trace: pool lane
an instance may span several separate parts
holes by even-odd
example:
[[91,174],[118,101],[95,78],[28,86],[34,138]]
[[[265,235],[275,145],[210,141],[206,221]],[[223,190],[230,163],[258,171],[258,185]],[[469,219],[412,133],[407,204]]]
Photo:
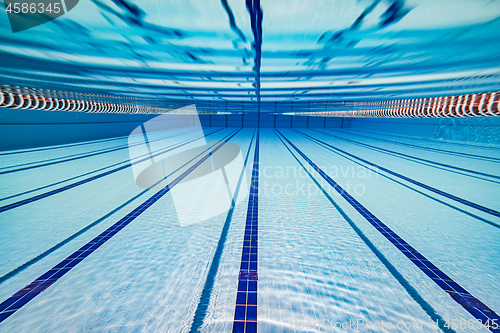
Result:
[[[344,325],[361,320],[371,322],[382,321],[394,323],[404,322],[414,326],[424,325],[429,321],[429,317],[419,304],[415,302],[386,267],[323,194],[318,191],[309,194],[309,189],[313,190],[317,187],[304,171],[271,129],[261,129],[260,146],[259,213],[259,243],[258,302],[257,327],[259,332],[306,332],[331,331],[335,325]],[[310,324],[319,323],[324,324],[325,319],[330,329],[311,328]],[[382,332],[382,329],[368,329],[360,326],[362,332]],[[414,327],[409,332],[424,332],[427,330]]]
[[[107,156],[107,158],[98,164],[107,164],[106,166],[74,176],[61,180],[56,181],[53,183],[34,188],[32,183],[30,183],[31,189],[22,191],[20,193],[19,184],[20,180],[18,179],[9,177],[10,182],[16,183],[16,186],[12,188],[12,191],[18,192],[17,193],[2,197],[0,201],[12,201],[13,198],[25,196],[32,193],[48,188],[62,184],[80,178],[114,167],[124,164],[130,163],[131,161],[138,160],[142,157],[149,156],[145,154],[132,159],[133,160],[128,159],[112,164],[108,164],[109,162],[114,160],[123,158],[123,156]],[[31,173],[27,175],[24,175],[24,179],[28,179],[31,181],[36,177]],[[93,166],[97,163],[95,161],[85,161]],[[215,129],[216,130],[205,135],[209,136],[219,131]],[[51,174],[54,173],[51,168]],[[60,179],[60,175],[58,178]],[[23,178],[22,176],[21,182]]]
[[[415,247],[463,287],[472,293],[497,312],[500,307],[498,291],[500,287],[499,278],[500,264],[498,253],[500,246],[497,227],[482,223],[461,212],[451,210],[449,206],[430,200],[429,193],[410,192],[411,184],[397,183],[375,173],[370,177],[367,172],[365,178],[357,176],[359,171],[363,177],[363,171],[368,170],[369,166],[356,165],[345,156],[311,141],[305,141],[292,135],[293,142],[317,164],[323,167],[327,166],[329,175],[359,201],[395,232]],[[332,166],[355,167],[356,175],[337,175],[330,170]],[[428,279],[426,275],[413,273],[413,268],[404,269],[419,279]],[[471,188],[486,197],[487,193],[481,191],[481,182],[476,181],[476,186]],[[469,315],[450,314],[446,317],[469,318]],[[354,214],[348,214],[352,217],[359,215],[352,206],[342,209],[352,210]],[[461,182],[460,176],[455,176],[457,184]],[[421,294],[429,294],[424,290],[420,289]],[[354,146],[350,152],[357,154]],[[411,170],[407,170],[407,175],[412,175]],[[436,288],[428,286],[429,290]],[[330,144],[337,144],[332,140]]]
[[[423,191],[419,192],[408,183],[396,182],[397,178],[390,180],[390,175],[369,172],[370,165],[357,164],[347,156],[328,149],[309,140],[298,137],[293,134],[290,139],[319,166],[328,168],[328,175],[337,182],[395,232],[419,250],[461,285],[479,298],[498,313],[500,306],[499,298],[500,282],[499,278],[500,264],[498,253],[500,242],[498,236],[498,225],[494,226],[482,222],[468,213],[474,209],[463,207],[464,213],[449,206],[450,202],[437,202],[435,193]],[[481,185],[485,182],[475,181],[475,185],[469,188],[480,198],[489,196],[489,192],[483,190]],[[351,170],[355,170],[354,174],[335,173],[332,166]],[[344,206],[341,208],[352,211],[351,217],[359,215],[353,208]],[[461,184],[463,178],[455,174],[455,183]],[[427,279],[426,275],[413,274],[420,279]],[[359,154],[354,145],[349,152]],[[405,175],[412,176],[414,170],[407,170]],[[435,182],[439,184],[440,175],[436,175]],[[458,318],[458,314],[449,314]],[[405,256],[401,263],[407,261]],[[330,144],[337,145],[334,140]],[[385,164],[392,168],[393,164]],[[408,268],[410,273],[414,268]]]
[[30,301],[48,288],[77,265],[88,256],[98,249],[106,242],[119,232],[138,217],[158,200],[160,199],[185,178],[240,131],[236,131],[228,137],[200,159],[188,169],[169,183],[166,187],[158,191],[152,196],[112,226],[54,267],[39,277],[34,281],[17,292],[9,298],[0,304],[0,323],[12,315]]
[[[399,145],[395,142],[385,141],[381,139],[373,138],[365,136],[359,136],[357,131],[333,130],[320,130],[317,132],[333,134],[345,138],[372,145],[376,147],[386,149],[405,154],[418,158],[429,159],[436,162],[450,165],[461,168],[469,169],[497,176],[500,176],[499,167],[500,161],[494,161],[486,159],[473,158],[458,154],[461,152],[471,152],[475,151],[462,146],[454,147],[456,152],[450,152],[427,150],[410,144],[407,146],[403,145]],[[493,158],[500,156],[500,152],[494,150],[481,147],[477,147],[473,146],[475,150],[480,152],[484,158],[488,157]],[[413,142],[417,141],[414,138]],[[411,140],[405,140],[411,142]]]
[[485,324],[495,326],[487,327],[493,332],[500,332],[500,327],[493,324],[500,322],[500,316],[485,304],[466,290],[431,262],[418,251],[395,233],[357,200],[347,192],[331,178],[290,141],[285,137],[283,137],[308,164],[331,186],[356,210],[388,240],[397,248],[417,267],[424,273],[444,291],[475,318]]
[[[199,224],[183,227],[178,224],[172,197],[167,194],[101,247],[98,251],[88,257],[36,298],[3,323],[0,329],[15,332],[35,331],[70,332],[82,330],[111,331],[142,330],[159,332],[189,330],[196,308],[199,304],[202,289],[224,225],[224,214]],[[215,280],[215,290],[208,310],[208,322],[213,324],[212,301],[221,302],[221,296],[216,292],[219,287],[231,289],[230,302],[223,305],[229,307],[225,324],[232,324],[237,285],[231,276],[229,288],[218,276]],[[246,205],[242,203],[236,206],[233,217],[236,221],[230,227],[228,239],[241,233]],[[239,144],[243,153],[248,149],[253,130],[244,129],[230,141]],[[224,252],[221,264],[222,272],[226,273],[226,258],[233,256]],[[72,247],[76,239],[48,258],[50,260],[68,247]],[[107,219],[117,221],[120,217],[112,217]],[[142,200],[133,202],[133,206],[140,204]],[[144,197],[149,198],[152,193],[146,193]],[[124,214],[121,210],[117,215]]]
[[[257,317],[257,326],[260,332],[275,331],[306,331],[317,332],[326,330],[298,328],[302,324],[328,319],[330,323],[355,321],[359,319],[427,324],[430,316],[417,294],[444,319],[452,318],[458,308],[463,309],[379,232],[360,225],[360,233],[353,229],[346,216],[359,225],[361,214],[345,201],[339,204],[346,213],[344,217],[322,192],[310,195],[306,192],[319,186],[305,173],[292,179],[280,178],[282,172],[300,172],[301,167],[271,130],[261,129],[259,154],[260,188],[258,202],[259,285]],[[155,331],[159,332],[189,330],[203,294],[227,222],[222,215],[198,226],[179,228],[171,217],[173,204],[169,196],[164,196],[118,233],[34,299],[1,324],[0,329],[12,332],[37,331]],[[241,203],[236,209],[227,233],[227,240],[220,257],[219,269],[213,277],[213,286],[201,331],[232,332],[237,307],[243,243],[245,235],[249,207]],[[417,221],[404,216],[403,221],[393,221],[400,211],[407,208],[400,203],[425,204],[415,217],[426,218],[425,209],[431,210],[440,205],[425,205],[427,199],[398,190],[399,184],[389,185],[378,179],[375,185],[383,187],[365,198],[350,194],[383,221],[396,233],[420,250],[435,263],[440,254],[431,250],[449,242],[458,232],[471,234],[484,232],[484,227],[461,229],[462,223],[471,220],[460,220],[457,227],[432,230],[432,224],[424,225],[431,228],[428,234],[409,228],[405,220]],[[285,131],[287,138],[318,165],[324,165],[326,160],[339,165],[342,158],[291,131]],[[132,211],[124,207],[97,227],[98,233],[89,231],[48,256],[48,263],[64,253],[82,238],[95,239],[99,233]],[[489,273],[479,270],[466,281],[483,289],[478,297],[495,310],[497,305],[483,295],[491,278],[482,274],[495,275],[495,270]],[[461,265],[452,253],[449,264],[438,262],[438,266],[452,271],[451,276],[463,286],[461,272],[471,266]],[[249,145],[252,135],[250,130],[243,131],[231,140],[241,142],[242,151]],[[411,291],[391,269],[391,264],[416,291],[417,297]],[[481,253],[462,253],[462,260],[480,259]],[[449,298],[450,302],[433,295],[435,289]],[[461,214],[438,212],[444,216],[450,215],[450,221]],[[52,267],[40,260],[35,267]],[[247,177],[251,177],[253,169],[251,164],[247,168]],[[99,182],[89,184],[95,189],[104,186]],[[424,329],[411,328],[410,332],[428,332]],[[427,243],[419,242],[426,237],[435,240]],[[453,244],[443,251],[455,252]],[[321,183],[322,176],[315,174],[316,181]],[[367,332],[382,332],[377,329],[366,329]],[[130,206],[140,205],[137,199]],[[122,191],[132,196],[128,188]],[[152,193],[146,193],[144,197],[151,198]],[[379,202],[373,200],[377,195],[381,198]],[[392,194],[394,203],[388,206]],[[476,262],[471,265],[480,265],[486,262]],[[26,271],[33,275],[33,267]],[[274,194],[280,187],[281,195]],[[433,220],[439,224],[439,215]],[[411,270],[419,270],[420,276]],[[459,329],[455,332],[471,332]]]
[[[0,270],[1,282],[5,281],[4,277],[11,277],[43,258],[72,239],[101,223],[111,215],[121,215],[120,209],[129,210],[126,206],[130,204],[132,199],[145,191],[136,185],[130,169],[124,169],[115,173],[73,188],[69,190],[22,207],[1,213],[0,236]],[[227,130],[218,132],[208,138],[218,140],[231,131]]]
[[437,162],[435,161],[406,154],[380,147],[346,138],[341,136],[330,133],[325,132],[317,131],[318,132],[350,143],[389,155],[399,157],[403,159],[413,161],[420,164],[437,168],[443,170],[447,170],[451,172],[455,172],[462,175],[468,176],[487,181],[493,182],[497,184],[500,184],[499,180],[500,176],[455,166],[448,164]]
[[[245,173],[253,141],[254,141],[255,132],[254,130],[245,158],[242,169],[239,176],[237,185],[233,194],[231,206],[228,211],[214,255],[208,271],[206,280],[203,287],[198,305],[194,314],[193,322],[190,329],[190,332],[197,332],[200,330],[206,319],[210,300],[213,296],[213,293],[216,277],[220,269],[222,256],[225,248],[234,212]],[[257,132],[257,145],[256,149],[258,150],[258,129]],[[252,185],[251,183],[250,192],[250,196],[252,196]]]
[[[195,141],[205,136],[203,135],[187,141],[182,141],[178,144],[173,147],[166,148],[158,151],[151,155],[146,155],[145,157],[133,160],[134,161],[127,160],[121,161],[126,165],[122,165],[112,169],[87,178],[58,188],[41,194],[35,195],[25,199],[19,200],[18,201],[0,206],[0,213],[37,201],[73,188],[87,183],[92,181],[112,174],[130,167],[134,165],[150,159],[156,157],[183,146]],[[219,129],[214,132],[220,131]],[[213,134],[213,132],[209,134]]]
[[[77,160],[109,153],[133,147],[143,145],[139,142],[134,144],[127,144],[121,145],[106,149],[100,149],[86,153],[75,154],[67,156],[60,158],[54,158],[32,162],[24,163],[0,168],[0,175],[12,173],[44,167]],[[149,141],[154,142],[164,140],[188,133],[184,132],[185,133],[176,134],[163,137],[150,139]]]
[[[354,173],[363,170],[377,175],[389,179],[400,185],[460,212],[473,217],[479,221],[489,224],[495,227],[500,227],[500,218],[476,209],[441,195],[383,171],[376,167],[380,165],[420,183],[424,183],[445,192],[450,193],[457,197],[496,209],[500,208],[494,198],[499,188],[498,184],[481,180],[474,177],[467,177],[458,173],[443,170],[422,164],[404,160],[379,152],[345,142],[313,130],[309,135],[326,143],[314,142],[337,155],[358,165],[351,168],[352,178],[358,178]],[[468,160],[468,164],[463,164],[463,166],[481,169],[484,165],[491,166],[492,162],[486,161]],[[441,156],[441,161],[448,163],[464,162],[464,158],[451,156]],[[366,163],[331,147],[332,146],[351,153],[371,163]],[[442,154],[430,153],[426,157],[432,158]],[[343,173],[344,177],[348,175],[345,169],[338,172]],[[409,151],[404,153],[411,154],[414,149]],[[304,137],[307,141],[311,141],[309,137]]]
[[455,332],[443,318],[439,314],[418,292],[404,277],[392,263],[388,259],[362,231],[351,218],[349,218],[328,192],[312,175],[306,166],[302,163],[291,149],[287,146],[283,140],[287,140],[278,132],[277,132],[280,139],[292,155],[302,168],[318,187],[321,191],[335,207],[344,218],[349,225],[356,233],[360,238],[370,249],[385,267],[404,289],[407,293],[426,313],[430,317],[431,321],[435,322],[440,329],[444,332],[450,333]]
[[240,270],[238,276],[238,291],[236,299],[236,303],[233,327],[233,333],[257,333],[257,326],[258,266],[258,215],[259,185],[259,149],[260,129],[257,134],[250,187],[244,237],[241,258]]
[[[44,149],[24,153],[23,151],[16,150],[4,156],[0,155],[0,166],[2,171],[24,166],[34,166],[52,161],[57,161],[69,159],[73,157],[81,156],[112,149],[122,146],[128,145],[128,137],[122,137],[116,140],[108,141],[95,140],[87,142],[82,145],[68,146],[62,145],[49,147],[48,151]],[[114,151],[102,156],[97,155],[96,157],[90,156],[83,160],[76,163],[69,162],[68,166],[76,172],[81,171],[80,168],[84,166],[102,166],[109,165],[105,160],[117,161],[127,157],[127,152]],[[32,175],[33,173],[26,171],[15,176],[11,174],[9,178],[19,182],[13,190],[18,191],[23,188],[19,186],[24,176]],[[50,173],[48,173],[46,181],[55,181],[65,177],[67,173],[61,172],[60,177],[52,178]],[[165,132],[159,132],[154,134],[155,139],[160,138],[165,136]],[[7,194],[12,195],[2,187],[1,195],[3,198]],[[31,189],[34,185],[39,186],[45,183],[32,182]],[[174,135],[180,132],[174,130],[168,135]],[[51,170],[53,168],[44,169],[45,174],[47,170]],[[62,167],[57,170],[64,170]]]
[[462,204],[478,210],[495,217],[500,218],[500,211],[482,205],[452,194],[435,187],[428,185],[387,168],[351,153],[350,153],[343,149],[338,148],[334,146],[323,140],[321,140],[307,134],[301,133],[310,139],[314,141],[325,145],[336,151],[340,152],[359,161],[367,164],[379,170],[406,181],[411,183],[417,186]]
[[[366,139],[386,142],[394,145],[410,147],[418,150],[435,152],[446,155],[454,155],[472,159],[475,159],[489,161],[496,163],[500,163],[500,158],[499,156],[500,148],[497,147],[463,143],[461,142],[443,141],[439,141],[422,137],[417,138],[400,136],[385,133],[365,131],[364,130],[354,129],[344,130],[336,129],[335,132],[340,132],[362,138]],[[478,151],[482,151],[481,154],[474,153],[473,155],[470,151]],[[418,140],[420,144],[414,144],[414,140]],[[488,154],[493,155],[495,156],[488,156]],[[413,143],[405,142],[409,141]]]
[[78,147],[90,145],[106,143],[118,141],[122,140],[126,140],[129,136],[124,136],[120,137],[117,137],[99,140],[95,140],[89,141],[70,144],[64,145],[60,145],[47,147],[28,149],[17,150],[2,152],[1,151],[0,156],[19,155],[27,153],[31,153],[36,152],[52,150],[61,150],[59,149]]
[[[47,166],[41,169],[30,170],[30,169],[6,175],[0,176],[0,181],[7,180],[6,185],[0,189],[0,194],[2,201],[8,197],[40,187],[46,186],[66,180],[70,178],[78,178],[85,174],[90,174],[100,169],[104,170],[111,167],[129,163],[130,157],[127,150],[117,150],[103,155],[91,156],[81,160],[71,161],[64,163]],[[98,148],[109,149],[116,146],[116,142],[113,145],[101,144],[97,146],[93,145],[84,146],[77,149],[73,147],[57,149],[53,149],[48,152],[36,152],[20,156],[16,155],[10,156],[0,157],[0,165],[11,165],[30,163],[38,164],[45,159],[65,159],[69,156],[77,154],[86,154]],[[159,139],[164,138],[168,142],[164,145],[168,147],[173,139],[165,138],[164,132],[155,132],[150,136],[154,139]],[[182,141],[183,133],[179,133],[174,130],[173,135],[179,134],[177,141]],[[125,146],[129,143],[127,139],[122,139],[121,143]],[[218,128],[212,128],[209,132],[216,130]],[[43,173],[44,177],[38,176]],[[85,152],[84,148],[89,149]]]

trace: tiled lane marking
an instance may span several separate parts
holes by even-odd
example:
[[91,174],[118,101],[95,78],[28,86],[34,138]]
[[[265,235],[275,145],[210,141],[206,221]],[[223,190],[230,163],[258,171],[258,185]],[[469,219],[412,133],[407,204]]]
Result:
[[[66,156],[39,161],[26,163],[18,165],[14,165],[0,168],[0,170],[9,168],[11,170],[0,171],[0,175],[38,168],[62,163],[72,161],[104,154],[140,145],[144,143],[134,143],[136,144],[127,145],[127,144],[104,149],[94,150],[94,151],[77,154]],[[171,136],[151,140],[151,142],[159,141],[186,134],[190,133],[195,131],[190,132],[178,134]]]
[[339,148],[337,148],[323,141],[298,131],[295,131],[317,143],[327,146],[336,151],[342,152],[342,153],[376,168],[413,184],[440,195],[455,201],[476,209],[497,217],[500,217],[500,212],[461,198],[417,181],[393,171],[383,167],[364,159],[349,153]]
[[[102,143],[104,142],[115,141],[125,139],[129,137],[127,136],[121,136],[119,137],[112,138],[108,139],[105,139],[86,141],[82,143],[69,144],[65,145],[56,145],[47,147],[30,149],[22,150],[21,151],[17,149],[16,150],[4,152],[0,153],[0,156],[11,155],[34,152],[57,149],[68,148],[85,145]],[[93,123],[88,123],[91,124]]]
[[[358,132],[370,133],[369,131],[354,130],[346,131],[342,130],[338,132],[346,134],[384,141],[394,144],[407,146],[423,150],[434,151],[448,155],[454,155],[473,159],[477,159],[486,160],[498,163],[500,162],[500,159],[498,158],[491,157],[479,155],[469,154],[461,152],[447,150],[429,147],[422,146],[396,141],[374,137],[369,136],[360,134]],[[386,133],[371,133],[375,135],[392,136]],[[464,145],[459,143],[453,142],[445,142],[449,144]],[[496,149],[498,148],[480,146],[480,148]],[[398,137],[401,139],[406,139],[403,137]],[[436,143],[435,141],[430,143]]]
[[113,225],[65,259],[31,283],[0,304],[0,323],[2,322],[42,292],[77,265],[79,263],[125,227],[167,193],[207,159],[240,131],[239,129],[228,137],[209,153],[175,179],[165,187],[157,192],[144,202]]
[[350,157],[338,152],[323,144],[319,144],[319,145],[348,160],[379,175],[392,181],[408,189],[446,206],[452,209],[456,210],[473,218],[486,223],[496,228],[500,228],[500,224],[493,222],[475,214],[470,211],[469,212],[465,206],[464,209],[460,208],[454,203],[450,203],[442,200],[437,197],[422,191],[418,189],[418,187],[406,183],[395,178],[391,176],[381,172],[372,167],[362,163]]
[[257,332],[257,287],[258,273],[257,269],[258,255],[257,251],[258,247],[258,193],[259,171],[259,140],[260,130],[258,130],[254,155],[254,159],[250,189],[244,238],[239,276],[238,287],[233,328],[233,333],[248,333]]
[[446,333],[453,333],[455,332],[449,325],[418,292],[391,263],[385,256],[370,240],[363,232],[338,205],[320,183],[316,180],[305,166],[283,141],[278,134],[278,137],[285,147],[318,187],[331,203],[335,206],[336,210],[340,213],[349,225],[386,268],[390,273],[406,291],[410,296],[424,311],[434,323],[437,323],[439,328]]
[[495,332],[500,332],[500,327],[496,326],[500,321],[500,316],[454,281],[401,238],[348,193],[313,162],[299,149],[285,137],[283,137],[312,168],[326,181],[355,209],[387,239],[411,261],[416,266],[460,305],[474,317],[484,324],[488,322],[490,331]]
[[[52,190],[48,192],[15,202],[11,204],[0,206],[0,213],[33,202],[59,193],[89,182],[106,176],[130,167],[130,166],[150,159],[149,155],[148,157],[138,160],[134,162],[105,172],[62,187],[58,189]],[[152,155],[154,157],[188,144],[206,136],[200,136],[193,139],[183,143],[175,147],[166,149],[156,153]],[[216,131],[209,134],[213,134],[223,129],[220,129]]]
[[[122,161],[117,163],[116,163],[88,172],[73,177],[67,178],[67,179],[50,184],[33,189],[22,192],[16,194],[10,195],[6,197],[0,198],[0,202],[1,201],[28,194],[34,192],[47,188],[64,183],[69,181],[89,175],[110,168],[130,161]],[[205,135],[205,137],[209,136],[218,131],[219,130],[217,130],[213,132]],[[145,154],[134,158],[136,159],[140,158],[145,155]]]
[[392,155],[407,160],[414,160],[413,162],[437,168],[439,169],[456,173],[495,183],[500,183],[500,182],[482,178],[466,174],[459,172],[446,169],[446,168],[453,169],[460,171],[471,173],[476,175],[488,177],[496,179],[500,179],[500,176],[490,174],[468,169],[454,166],[426,159],[413,156],[406,154],[383,148],[364,143],[328,133],[315,130],[316,132],[340,139],[351,143],[357,145],[362,146],[366,148],[371,150],[380,151],[385,154]]
[[239,178],[232,202],[225,221],[212,262],[209,269],[207,276],[194,317],[190,332],[198,332],[201,327],[206,316],[215,280],[220,264],[221,257],[223,252],[234,210],[236,204],[241,183],[243,178],[254,139],[255,131],[254,131],[245,159],[242,171]]

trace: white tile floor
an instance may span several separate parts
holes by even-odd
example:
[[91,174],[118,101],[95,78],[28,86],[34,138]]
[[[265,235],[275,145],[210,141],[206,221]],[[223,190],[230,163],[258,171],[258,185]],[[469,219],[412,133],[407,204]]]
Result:
[[[315,332],[332,330],[307,327],[307,323],[338,324],[360,321],[408,322],[417,327],[407,331],[425,332],[429,317],[380,261],[307,175],[274,133],[261,129],[260,152],[258,324],[259,332]],[[63,277],[1,324],[0,332],[189,332],[225,218],[223,214],[199,224],[180,228],[176,220],[172,198],[167,194]],[[361,179],[350,173],[334,178],[340,184],[362,184],[366,192],[358,196],[353,188],[350,193],[401,236],[467,289],[496,311],[500,311],[498,276],[500,270],[498,229],[421,195],[384,177]],[[0,214],[0,275],[10,271],[107,213],[141,191],[135,184],[130,169],[114,174],[54,196]],[[231,332],[247,205],[245,201],[236,207],[224,248],[202,331],[211,332]],[[319,178],[317,174],[312,172],[341,208],[427,302],[445,319],[473,318],[415,267]],[[418,175],[422,181],[498,210],[498,205],[489,195],[498,191],[498,185],[443,171],[446,177],[432,177],[434,169],[357,147],[314,131],[307,131],[309,135],[333,142],[341,148],[409,176]],[[125,153],[111,154],[79,161],[78,168],[69,168],[63,163],[52,166],[0,176],[0,182],[9,184],[2,191],[2,197],[44,185],[127,159]],[[106,219],[98,225],[0,285],[1,302],[83,245],[154,194],[151,190]],[[320,166],[359,167],[350,161],[310,142],[288,129],[284,134]],[[412,154],[485,172],[497,172],[486,163],[403,147],[357,136],[357,140]],[[46,153],[1,157],[2,166],[33,162],[123,144],[118,140]],[[245,129],[232,139],[246,155],[253,129]],[[453,185],[465,181],[475,189],[487,189],[473,194]],[[363,327],[358,332],[395,332],[399,330]],[[477,153],[500,157],[498,152],[475,147]],[[254,145],[252,146],[246,176],[250,180]],[[226,129],[213,135],[218,140],[230,133],[232,129]],[[348,137],[346,130],[334,134]]]

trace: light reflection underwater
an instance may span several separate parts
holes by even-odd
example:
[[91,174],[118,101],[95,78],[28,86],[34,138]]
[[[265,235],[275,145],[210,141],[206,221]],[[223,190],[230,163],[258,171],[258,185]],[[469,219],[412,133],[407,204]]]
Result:
[[499,174],[500,152],[500,1],[397,0],[307,1],[198,1],[65,0],[64,14],[46,23],[17,32],[9,25],[7,1],[0,25],[0,324],[4,332],[187,332],[438,332],[500,332],[500,239]]

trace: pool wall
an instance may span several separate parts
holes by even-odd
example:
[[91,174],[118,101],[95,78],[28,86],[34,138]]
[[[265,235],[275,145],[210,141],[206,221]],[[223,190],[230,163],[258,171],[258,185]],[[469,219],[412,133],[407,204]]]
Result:
[[352,128],[358,130],[363,130],[380,132],[390,134],[433,139],[456,141],[476,143],[500,144],[500,138],[498,135],[498,129],[500,126],[500,117],[475,117],[473,118],[436,118],[414,119],[408,118],[402,119],[380,118],[355,118],[352,122]]
[[[388,118],[356,118],[278,115],[264,113],[256,114],[209,115],[200,115],[200,121],[203,127],[266,128],[348,128],[414,137],[497,145],[500,144],[500,138],[497,134],[500,123],[500,118],[496,117],[448,118],[428,118],[420,119],[404,118],[400,119]],[[0,150],[21,149],[102,139],[129,135],[132,130],[141,124],[157,116],[142,114],[117,114],[26,110],[1,108],[0,113]]]

